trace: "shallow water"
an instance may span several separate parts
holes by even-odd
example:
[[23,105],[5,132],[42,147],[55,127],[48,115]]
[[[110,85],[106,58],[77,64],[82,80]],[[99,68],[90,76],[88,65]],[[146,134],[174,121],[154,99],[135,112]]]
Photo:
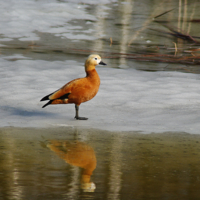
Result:
[[[84,129],[80,127],[74,128],[68,128],[64,127],[47,129],[15,128],[1,128],[0,133],[0,186],[0,199],[89,199],[153,199],[180,199],[184,200],[193,199],[199,199],[200,176],[200,171],[199,167],[200,161],[200,136],[183,133],[179,133],[141,134],[137,132],[113,132],[91,129]],[[80,167],[84,167],[92,177],[89,176],[90,182],[94,182],[93,192],[83,189],[84,183],[84,170]]]

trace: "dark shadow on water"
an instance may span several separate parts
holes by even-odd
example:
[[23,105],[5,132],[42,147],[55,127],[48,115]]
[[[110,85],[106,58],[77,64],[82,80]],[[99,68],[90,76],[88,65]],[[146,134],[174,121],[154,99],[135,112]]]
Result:
[[[15,115],[27,117],[41,116],[46,117],[46,116],[50,117],[49,113],[48,113],[41,109],[42,111],[26,110],[22,108],[9,106],[1,106],[1,109],[10,113],[10,115]],[[54,115],[56,115],[55,113]]]

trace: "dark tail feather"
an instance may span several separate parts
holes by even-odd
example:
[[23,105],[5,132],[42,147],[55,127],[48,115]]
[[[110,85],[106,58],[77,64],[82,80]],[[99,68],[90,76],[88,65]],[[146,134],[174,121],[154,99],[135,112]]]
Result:
[[40,101],[44,101],[49,100],[49,95],[50,97],[53,93],[50,94],[42,98]]
[[51,100],[48,102],[43,106],[41,107],[43,108],[47,106],[52,103],[53,100]]

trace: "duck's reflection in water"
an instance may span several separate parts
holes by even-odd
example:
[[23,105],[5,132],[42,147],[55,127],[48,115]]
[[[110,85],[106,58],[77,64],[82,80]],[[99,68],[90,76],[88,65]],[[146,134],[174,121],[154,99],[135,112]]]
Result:
[[69,164],[82,168],[81,179],[81,188],[82,188],[84,192],[94,192],[96,188],[95,184],[94,183],[90,181],[92,173],[96,167],[96,162],[97,164],[95,153],[92,147],[83,142],[75,141],[65,141],[51,140],[47,145],[47,147],[56,153],[59,157],[63,159]]

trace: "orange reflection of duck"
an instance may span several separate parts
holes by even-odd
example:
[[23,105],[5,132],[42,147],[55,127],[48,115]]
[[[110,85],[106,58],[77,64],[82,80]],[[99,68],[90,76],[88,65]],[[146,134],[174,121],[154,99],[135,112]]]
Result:
[[96,162],[97,164],[95,153],[92,147],[91,147],[83,142],[75,141],[75,142],[51,140],[49,144],[46,146],[56,153],[59,157],[63,159],[68,163],[74,166],[77,166],[83,169],[81,176],[81,188],[86,192],[93,192],[96,188],[95,184],[94,183],[90,181],[91,176],[93,172],[96,167]]

